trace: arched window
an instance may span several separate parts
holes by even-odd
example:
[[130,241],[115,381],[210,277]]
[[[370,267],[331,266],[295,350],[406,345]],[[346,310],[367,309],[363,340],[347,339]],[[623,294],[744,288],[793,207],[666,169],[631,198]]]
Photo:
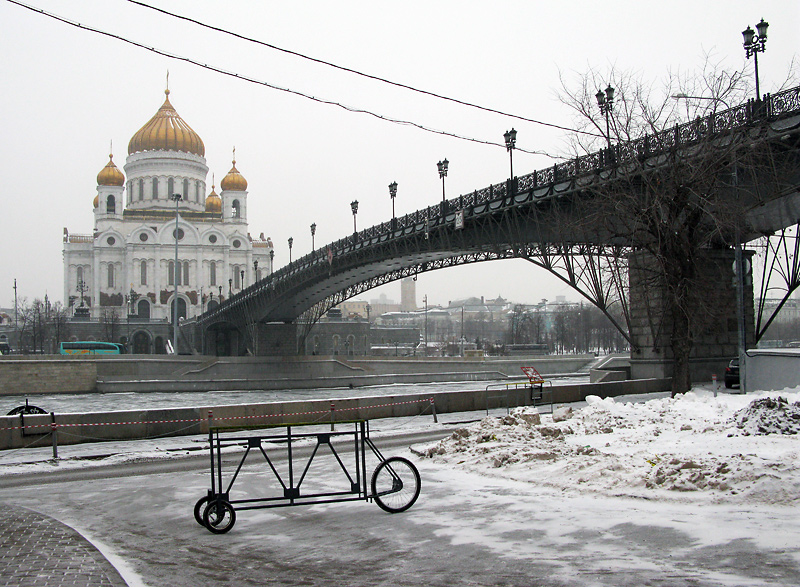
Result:
[[208,311],[215,309],[219,306],[219,302],[215,299],[208,301],[207,308]]
[[233,218],[239,218],[241,213],[240,210],[240,204],[238,200],[234,200],[232,203],[232,207],[231,212]]
[[175,285],[175,266],[174,261],[169,261],[168,266],[168,285]]
[[79,266],[76,269],[76,285],[79,289],[81,287],[84,281],[84,272],[83,267]]
[[195,185],[195,200],[199,203],[201,203],[201,195],[200,197],[201,192],[200,187],[200,182],[196,180]]
[[[185,285],[189,285],[189,262],[187,261],[183,263],[183,277],[182,284]],[[181,283],[179,279],[179,284]]]
[[233,280],[234,286],[233,284],[234,289],[241,289],[241,287],[240,270],[238,266],[233,266]]
[[167,198],[171,198],[174,193],[174,179],[171,177],[168,178],[167,187],[168,187],[167,194]]
[[184,198],[189,199],[189,183],[188,179],[184,179],[183,182],[183,194]]
[[158,178],[153,177],[155,178],[152,178],[152,199],[158,199],[159,197]]
[[[178,319],[180,320],[181,318],[186,319],[187,315],[187,305],[184,299],[179,297],[177,300],[177,305]],[[169,318],[170,322],[173,322],[175,317],[175,300],[173,300],[170,309],[170,316]]]
[[143,260],[140,264],[140,281],[141,285],[147,285],[147,262]]
[[127,188],[127,203],[129,206],[132,202],[133,198],[133,183],[132,181],[128,181]]
[[215,262],[211,262],[209,267],[210,269],[210,285],[215,286],[213,285],[217,285],[216,278],[216,264]]
[[107,267],[107,288],[115,288],[115,269],[113,264],[109,263]]
[[144,299],[140,299],[137,304],[137,317],[141,320],[150,320],[150,304],[148,300]]
[[140,179],[138,183],[138,200],[140,201],[144,200],[144,183],[143,179]]
[[347,355],[351,356],[355,354],[355,335],[348,335],[345,343]]
[[334,335],[333,338],[333,354],[338,356],[339,352],[339,347],[340,339],[339,335]]
[[107,211],[106,209],[107,214],[115,214],[115,207],[116,209],[115,202],[115,197],[112,195],[108,195],[106,203],[107,205]]

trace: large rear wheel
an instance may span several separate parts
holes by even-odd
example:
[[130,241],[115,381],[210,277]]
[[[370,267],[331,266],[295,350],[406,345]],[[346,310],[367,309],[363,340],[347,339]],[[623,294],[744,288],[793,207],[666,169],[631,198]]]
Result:
[[372,477],[371,484],[372,496],[379,507],[390,513],[397,513],[405,511],[413,505],[419,496],[421,484],[419,472],[411,462],[402,457],[391,457],[377,466]]

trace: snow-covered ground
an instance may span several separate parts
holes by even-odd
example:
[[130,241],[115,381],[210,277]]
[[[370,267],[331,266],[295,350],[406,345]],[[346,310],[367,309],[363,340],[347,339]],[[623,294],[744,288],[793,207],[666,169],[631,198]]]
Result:
[[455,430],[449,438],[415,450],[419,456],[431,458],[434,462],[498,478],[528,482],[569,491],[665,500],[788,505],[800,500],[800,389],[746,395],[718,394],[700,388],[684,395],[635,402],[590,396],[583,408],[558,407],[553,415],[537,413],[533,408],[517,408],[506,416],[493,416]]

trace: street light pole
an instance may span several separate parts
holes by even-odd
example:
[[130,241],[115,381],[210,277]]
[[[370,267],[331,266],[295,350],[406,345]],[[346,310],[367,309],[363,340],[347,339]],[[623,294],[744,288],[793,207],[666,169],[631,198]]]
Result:
[[606,135],[608,148],[611,149],[610,130],[610,125],[609,118],[613,107],[614,95],[615,90],[609,84],[604,93],[600,89],[595,96],[600,110],[601,114],[605,115],[606,125]]
[[392,229],[394,230],[396,225],[395,208],[395,198],[397,193],[397,189],[398,185],[396,181],[393,181],[389,186],[390,197],[392,202]]
[[274,262],[274,258],[275,252],[274,254],[274,249],[271,249],[270,252],[270,274],[274,273],[273,272]]
[[427,358],[428,352],[428,312],[427,299],[427,295],[424,295],[423,302],[424,300],[425,324],[424,330],[425,336],[425,355]]
[[756,86],[756,100],[760,101],[761,97],[759,83],[758,65],[757,56],[759,52],[764,52],[767,38],[767,31],[769,24],[762,19],[756,26],[757,34],[749,26],[742,33],[744,41],[743,45],[746,52],[746,58],[754,57],[755,76]]
[[178,252],[179,232],[178,233],[179,210],[178,206],[182,198],[182,194],[172,194],[171,197],[175,202],[175,261],[173,275],[175,289],[174,294],[173,309],[174,307],[173,318],[174,322],[173,329],[173,351],[176,356],[178,353],[178,336],[179,332],[178,321],[178,277],[180,273]]
[[311,223],[310,228],[312,239],[312,252],[316,251],[315,250],[315,239],[316,227],[317,229],[316,223]]
[[511,130],[504,133],[505,144],[510,157],[510,179],[513,179],[514,176],[513,171],[513,151],[515,147],[517,131],[513,127]]
[[357,233],[357,230],[356,217],[358,210],[358,204],[359,204],[357,200],[353,200],[350,205],[353,216],[354,230],[354,237]]
[[289,256],[289,262],[291,265],[292,261],[292,256],[293,238],[291,237],[288,238]]
[[445,193],[445,179],[447,175],[449,165],[449,161],[445,158],[444,160],[438,162],[437,164],[439,176],[442,180],[442,200],[443,204],[446,200]]

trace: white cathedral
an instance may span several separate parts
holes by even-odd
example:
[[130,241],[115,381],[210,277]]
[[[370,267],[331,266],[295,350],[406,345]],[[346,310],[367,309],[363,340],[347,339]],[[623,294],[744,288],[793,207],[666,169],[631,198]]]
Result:
[[97,194],[94,200],[94,230],[92,235],[72,234],[65,227],[63,238],[64,276],[64,299],[70,302],[76,317],[93,320],[108,320],[112,315],[123,322],[133,316],[139,328],[130,338],[138,352],[158,352],[159,344],[153,345],[153,333],[143,326],[147,323],[170,323],[175,302],[179,317],[190,318],[200,314],[271,272],[274,255],[272,242],[262,234],[254,240],[248,232],[247,211],[248,183],[236,168],[235,154],[232,168],[219,184],[221,194],[215,193],[215,185],[207,196],[205,147],[201,138],[178,114],[171,104],[166,89],[166,99],[154,116],[130,139],[124,173],[114,164],[111,154],[108,163],[97,175]]

